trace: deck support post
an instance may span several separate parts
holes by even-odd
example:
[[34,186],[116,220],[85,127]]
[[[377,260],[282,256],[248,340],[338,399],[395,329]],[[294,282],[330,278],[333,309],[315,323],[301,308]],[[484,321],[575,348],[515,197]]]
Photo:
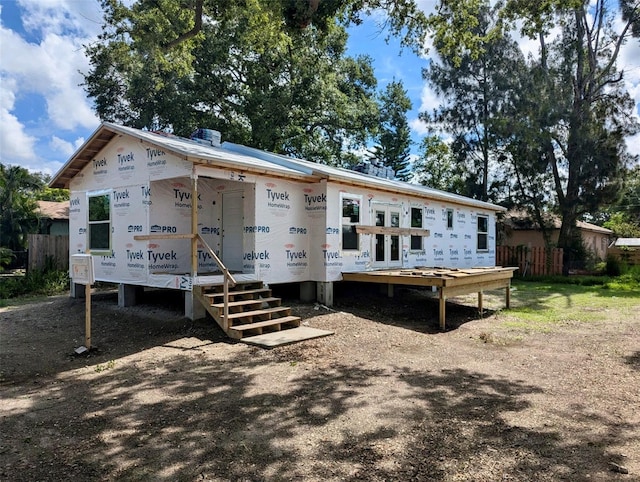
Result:
[[75,283],[72,279],[70,282],[70,298],[77,299],[83,299],[85,296],[85,286],[81,284],[77,283]]
[[124,307],[135,306],[144,288],[141,286],[120,283],[118,287],[118,307]]
[[299,297],[301,302],[307,303],[315,301],[316,297],[316,283],[312,281],[305,281],[300,283],[300,292]]
[[508,310],[510,307],[510,298],[511,300],[510,292],[510,286],[511,282],[510,279],[505,289],[505,306]]
[[185,317],[191,320],[201,319],[206,317],[206,311],[204,306],[198,299],[194,294],[193,291],[184,291],[184,303]]
[[328,307],[333,306],[333,282],[317,282],[316,286],[317,286],[316,294],[318,302],[323,304]]
[[439,295],[439,323],[441,331],[445,331],[446,327],[445,318],[446,320],[446,297],[444,293],[444,287],[438,287]]
[[483,291],[478,291],[478,310],[481,316],[483,315]]

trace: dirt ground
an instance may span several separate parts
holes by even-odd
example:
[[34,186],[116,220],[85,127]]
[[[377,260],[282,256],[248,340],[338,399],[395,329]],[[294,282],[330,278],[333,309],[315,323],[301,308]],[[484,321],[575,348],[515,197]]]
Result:
[[[419,481],[640,480],[640,318],[637,311],[611,309],[593,323],[561,322],[547,332],[508,328],[508,311],[488,312],[481,318],[473,306],[448,305],[446,333],[437,331],[437,302],[411,291],[401,291],[391,300],[363,287],[356,293],[338,292],[333,310],[312,304],[289,303],[306,325],[336,331],[333,336],[269,350],[229,341],[211,320],[192,322],[182,317],[182,303],[173,292],[147,292],[140,306],[120,309],[113,291],[93,295],[93,352],[77,357],[73,349],[84,344],[84,301],[58,296],[0,310],[0,480],[274,480]],[[501,299],[486,296],[487,306],[501,307]]]

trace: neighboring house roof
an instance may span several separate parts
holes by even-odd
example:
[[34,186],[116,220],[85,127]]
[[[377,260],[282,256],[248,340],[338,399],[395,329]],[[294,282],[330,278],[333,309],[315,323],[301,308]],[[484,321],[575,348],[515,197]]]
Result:
[[364,187],[375,188],[392,192],[457,203],[493,211],[506,211],[501,206],[422,186],[394,180],[385,179],[357,172],[275,154],[244,146],[226,142],[219,147],[209,146],[195,141],[161,133],[149,132],[110,123],[104,122],[76,152],[55,176],[49,186],[59,188],[68,188],[71,180],[77,174],[117,135],[127,135],[158,146],[165,150],[196,164],[213,164],[260,174],[267,174],[310,182],[317,182],[323,179]]
[[640,248],[640,238],[618,238],[613,245],[617,247],[629,247]]
[[[538,230],[539,226],[538,223],[531,219],[530,214],[519,211],[509,211],[505,216],[504,222],[510,227],[515,230]],[[612,230],[583,221],[577,221],[576,226],[582,230],[596,232],[608,235],[614,234]],[[546,213],[545,216],[545,222],[553,229],[560,229],[562,221],[558,215]]]
[[37,210],[39,218],[45,218],[55,220],[69,220],[69,214],[70,202],[68,201],[57,202],[49,201],[37,201],[38,206]]

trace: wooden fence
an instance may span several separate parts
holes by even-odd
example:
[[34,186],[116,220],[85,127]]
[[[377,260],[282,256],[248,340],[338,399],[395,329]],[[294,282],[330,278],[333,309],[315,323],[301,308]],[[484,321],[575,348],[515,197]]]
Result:
[[548,250],[543,247],[509,246],[498,246],[496,249],[496,265],[507,267],[518,267],[517,275],[521,276],[562,275],[563,259],[563,250],[560,248],[552,248],[548,259]]
[[28,261],[27,270],[34,270],[54,269],[65,270],[69,269],[69,236],[53,235],[30,234],[28,237]]

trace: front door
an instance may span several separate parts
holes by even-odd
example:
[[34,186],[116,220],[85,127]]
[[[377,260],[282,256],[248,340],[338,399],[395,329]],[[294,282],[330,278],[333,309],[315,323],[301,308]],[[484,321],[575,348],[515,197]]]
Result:
[[[401,254],[400,235],[391,233],[379,233],[373,235],[372,240],[373,244],[372,249],[374,266],[379,267],[392,267],[401,265]],[[400,228],[400,219],[401,207],[396,205],[375,204],[374,202],[372,212],[376,227]]]
[[243,254],[243,225],[244,221],[243,210],[243,191],[231,191],[222,193],[222,246],[221,259],[224,265],[230,270],[236,272],[242,272],[243,264],[242,260]]

